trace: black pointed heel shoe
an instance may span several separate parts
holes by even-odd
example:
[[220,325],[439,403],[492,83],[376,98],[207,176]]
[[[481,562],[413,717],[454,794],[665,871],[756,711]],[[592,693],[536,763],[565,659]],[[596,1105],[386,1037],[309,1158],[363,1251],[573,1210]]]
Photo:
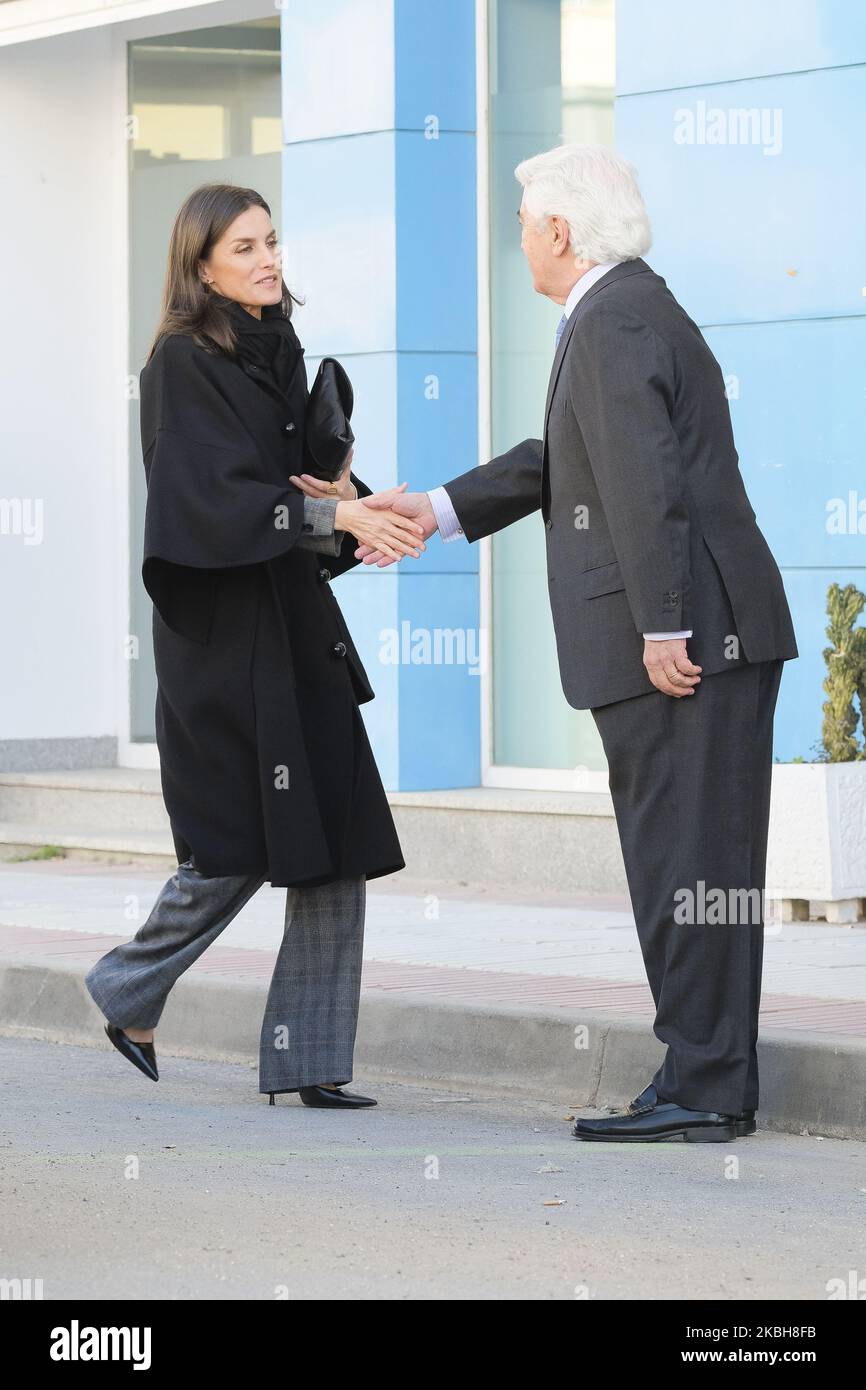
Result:
[[[307,1086],[299,1089],[298,1093],[304,1105],[320,1108],[359,1108],[377,1105],[377,1101],[372,1098],[342,1091],[339,1087],[332,1089],[322,1086]],[[275,1105],[275,1095],[281,1092],[269,1092],[269,1105]]]
[[378,1103],[375,1099],[352,1093],[345,1092],[339,1087],[332,1089],[322,1086],[313,1086],[300,1089],[299,1094],[303,1103],[308,1106],[323,1108],[357,1108],[374,1106]]
[[109,1022],[105,1024],[105,1033],[116,1048],[124,1056],[153,1081],[159,1081],[155,1051],[152,1042],[137,1042],[131,1039],[117,1026]]

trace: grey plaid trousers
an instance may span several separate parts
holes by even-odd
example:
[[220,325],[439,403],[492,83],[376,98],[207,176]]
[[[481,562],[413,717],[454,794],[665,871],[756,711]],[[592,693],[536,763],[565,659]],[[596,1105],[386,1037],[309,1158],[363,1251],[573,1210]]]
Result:
[[[287,887],[284,931],[271,982],[260,1035],[259,1091],[293,1092],[304,1086],[326,1083],[343,1084],[351,1080],[360,993],[366,890],[364,876],[316,886]],[[205,877],[188,859],[164,885],[147,920],[133,938],[100,957],[85,977],[85,985],[105,1017],[119,1027],[156,1028],[170,989],[185,970],[205,951],[265,881],[263,876]]]

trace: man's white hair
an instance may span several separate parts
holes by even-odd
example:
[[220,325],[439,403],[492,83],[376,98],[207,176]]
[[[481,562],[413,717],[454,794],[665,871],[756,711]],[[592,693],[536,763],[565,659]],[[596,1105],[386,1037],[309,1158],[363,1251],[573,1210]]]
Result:
[[524,188],[524,204],[531,217],[542,223],[555,214],[568,223],[570,244],[576,259],[600,263],[638,259],[650,248],[652,238],[650,222],[631,164],[606,146],[570,144],[561,146],[523,161],[515,168],[515,176]]

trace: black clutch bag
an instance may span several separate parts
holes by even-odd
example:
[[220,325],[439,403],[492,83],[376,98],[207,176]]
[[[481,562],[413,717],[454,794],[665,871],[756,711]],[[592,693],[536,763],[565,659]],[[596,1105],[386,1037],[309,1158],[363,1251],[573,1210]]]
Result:
[[306,471],[316,477],[331,482],[336,481],[342,473],[354,441],[350,420],[353,407],[353,390],[347,374],[339,362],[332,358],[323,358],[320,364],[308,399],[305,423],[305,441]]

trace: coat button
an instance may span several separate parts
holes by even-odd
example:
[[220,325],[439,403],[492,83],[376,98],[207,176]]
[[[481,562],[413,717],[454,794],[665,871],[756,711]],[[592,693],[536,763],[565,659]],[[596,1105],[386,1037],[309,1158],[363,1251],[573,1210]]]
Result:
[[552,519],[548,518],[545,523],[546,529],[552,529]]
[[296,425],[292,422],[289,422],[284,425],[284,431],[287,435],[291,435],[295,433],[296,429]]
[[347,649],[346,644],[341,641],[339,641],[333,645],[331,650],[334,655],[340,657],[345,657],[347,653]]
[[326,568],[321,568],[318,572],[318,578],[320,582],[326,583],[331,580],[331,572]]

